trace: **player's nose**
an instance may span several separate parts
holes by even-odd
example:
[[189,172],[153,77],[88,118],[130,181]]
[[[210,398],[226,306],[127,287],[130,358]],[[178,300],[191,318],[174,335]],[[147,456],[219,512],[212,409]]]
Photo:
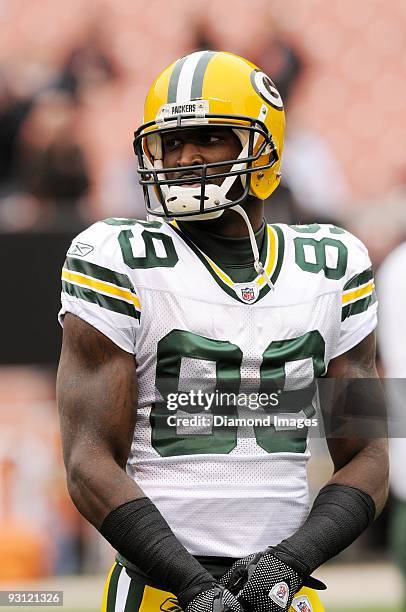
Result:
[[204,163],[204,159],[200,147],[196,143],[190,142],[184,142],[179,152],[179,156],[176,164],[180,167],[186,166],[190,166]]

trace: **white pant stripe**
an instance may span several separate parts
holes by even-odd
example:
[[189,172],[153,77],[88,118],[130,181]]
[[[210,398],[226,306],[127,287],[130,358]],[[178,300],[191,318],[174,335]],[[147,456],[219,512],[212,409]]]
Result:
[[130,583],[131,579],[126,572],[124,566],[121,570],[120,575],[118,580],[117,589],[116,599],[115,612],[124,612],[127,600]]

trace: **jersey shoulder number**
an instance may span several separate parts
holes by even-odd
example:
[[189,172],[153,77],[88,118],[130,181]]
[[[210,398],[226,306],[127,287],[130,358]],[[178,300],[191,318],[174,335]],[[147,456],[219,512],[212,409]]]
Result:
[[322,225],[314,223],[306,225],[290,225],[288,230],[290,234],[290,238],[293,242],[295,263],[302,271],[314,274],[321,274],[327,279],[338,281],[346,276],[348,261],[348,245],[345,236],[347,232],[341,228],[331,225]]

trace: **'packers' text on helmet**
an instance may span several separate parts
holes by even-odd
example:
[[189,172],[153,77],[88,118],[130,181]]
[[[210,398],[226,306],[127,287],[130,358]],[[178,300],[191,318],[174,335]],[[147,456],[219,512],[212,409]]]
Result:
[[[250,195],[260,199],[267,199],[279,184],[285,122],[282,100],[271,79],[252,63],[236,55],[225,52],[202,51],[193,53],[178,60],[165,69],[152,84],[145,101],[144,122],[135,133],[134,149],[138,159],[140,182],[143,187],[147,210],[152,215],[171,218],[207,218],[220,216],[224,209],[241,203]],[[181,168],[186,171],[193,171],[193,177],[173,178],[180,168],[163,167],[163,149],[161,135],[171,131],[214,126],[233,129],[240,141],[242,149],[237,159],[213,163],[203,163]],[[242,187],[237,199],[229,199],[229,192],[238,176],[241,181]],[[152,185],[158,201],[154,203],[149,190]],[[209,181],[207,176],[208,168],[216,168]],[[213,179],[223,178],[221,185],[213,184]]]

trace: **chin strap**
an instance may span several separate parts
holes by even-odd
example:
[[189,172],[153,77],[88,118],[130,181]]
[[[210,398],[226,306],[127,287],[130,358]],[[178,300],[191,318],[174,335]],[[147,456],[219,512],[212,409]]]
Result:
[[241,215],[246,223],[248,230],[251,246],[253,252],[254,258],[254,267],[257,273],[265,278],[266,283],[267,283],[271,290],[274,290],[274,286],[265,270],[263,265],[260,260],[259,253],[256,241],[254,232],[251,225],[249,218],[245,211],[239,204],[231,208],[231,210],[234,210]]

